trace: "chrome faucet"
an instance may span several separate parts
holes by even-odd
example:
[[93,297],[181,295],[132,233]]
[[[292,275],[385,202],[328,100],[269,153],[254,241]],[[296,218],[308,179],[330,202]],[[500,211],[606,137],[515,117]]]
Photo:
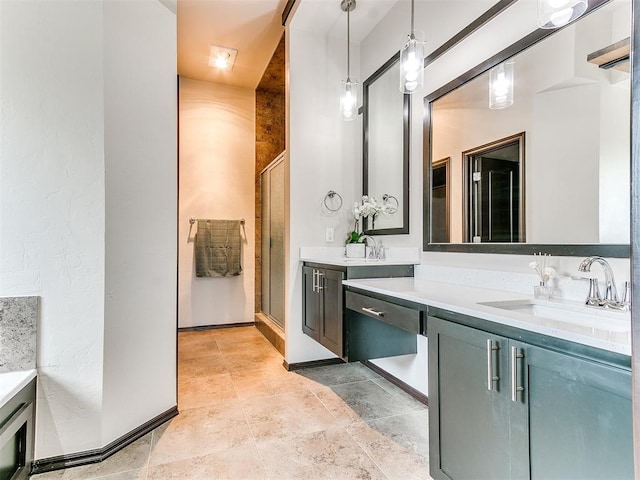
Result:
[[[595,285],[595,292],[598,292],[597,283],[596,279],[592,279],[590,286],[590,292],[586,303],[590,305],[601,305],[599,306],[621,309],[625,307],[619,300],[614,274],[610,265],[603,257],[597,256],[591,256],[584,259],[580,264],[578,268],[579,272],[590,272],[591,265],[594,263],[600,264],[605,274],[605,290],[604,299],[600,302],[594,302],[594,296],[592,293]],[[597,299],[597,294],[595,296]]]
[[364,241],[365,245],[369,246],[368,245],[367,240],[371,240],[373,243],[373,247],[370,249],[369,254],[369,258],[379,258],[378,256],[378,252],[376,240],[371,236],[367,235],[363,235],[359,238]]

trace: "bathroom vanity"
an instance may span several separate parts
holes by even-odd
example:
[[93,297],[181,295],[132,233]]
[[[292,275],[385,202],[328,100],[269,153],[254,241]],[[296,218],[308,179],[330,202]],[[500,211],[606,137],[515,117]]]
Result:
[[[307,260],[303,262],[303,316],[302,331],[341,358],[350,361],[361,360],[364,352],[357,347],[356,340],[362,337],[361,321],[354,320],[350,329],[345,314],[345,293],[342,284],[343,280],[365,278],[413,277],[413,264],[409,262],[378,261],[374,262],[363,259],[328,258],[315,261]],[[380,342],[379,348],[375,353],[381,356],[397,355],[403,353],[415,353],[415,338],[412,348],[406,345],[412,341],[406,334],[391,329],[389,333],[393,338],[403,337],[405,341]],[[347,307],[357,300],[347,296]],[[371,345],[367,344],[367,351],[371,351]],[[353,342],[348,340],[353,335]],[[370,316],[376,316],[369,311]]]
[[[387,279],[346,280],[347,296],[353,293],[376,300],[382,297],[409,304],[426,314],[422,327],[428,338],[429,419],[431,476],[437,479],[477,478],[480,471],[486,478],[633,478],[630,339],[629,312],[614,312],[556,300],[538,301],[521,294],[409,278]],[[385,317],[395,316],[391,311],[381,309]]]

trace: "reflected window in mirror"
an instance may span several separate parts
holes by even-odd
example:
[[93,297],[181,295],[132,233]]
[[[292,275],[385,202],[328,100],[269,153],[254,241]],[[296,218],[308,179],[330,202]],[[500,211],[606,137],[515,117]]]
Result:
[[[484,63],[425,98],[426,115],[425,182],[429,189],[425,197],[426,224],[432,227],[425,232],[425,250],[451,250],[433,244],[461,244],[480,252],[475,243],[547,245],[594,245],[623,246],[629,244],[630,180],[630,87],[629,62],[624,53],[610,54],[630,36],[630,2],[623,0],[612,0],[588,15],[532,45],[516,44]],[[499,110],[489,109],[489,70],[505,60],[515,64],[513,105]],[[449,229],[442,231],[442,184],[438,160],[447,157],[451,159],[448,166]],[[497,173],[496,159],[488,160],[487,153],[493,157],[511,155],[514,159],[502,161],[504,173]],[[610,65],[597,63],[602,51],[619,58]],[[528,248],[504,247],[504,253],[530,253]],[[478,151],[479,147],[493,144],[496,150]],[[513,136],[517,132],[524,132],[516,142]],[[507,149],[510,136],[515,142]],[[508,144],[494,143],[503,138]]]
[[401,94],[397,86],[399,75],[399,52],[387,62],[363,83],[363,194],[374,198],[381,203],[388,203],[387,213],[381,214],[372,219],[366,219],[365,233],[370,235],[409,234],[409,198],[408,193],[409,171],[409,122],[410,96]]

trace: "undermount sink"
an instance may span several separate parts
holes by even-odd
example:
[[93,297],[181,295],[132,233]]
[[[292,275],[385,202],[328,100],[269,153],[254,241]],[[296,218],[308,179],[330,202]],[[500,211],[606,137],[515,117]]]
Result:
[[584,327],[605,330],[612,332],[624,332],[630,330],[629,312],[606,310],[602,308],[540,300],[527,300],[498,301],[490,302],[479,302],[479,304],[507,311],[515,312],[557,322],[567,323]]

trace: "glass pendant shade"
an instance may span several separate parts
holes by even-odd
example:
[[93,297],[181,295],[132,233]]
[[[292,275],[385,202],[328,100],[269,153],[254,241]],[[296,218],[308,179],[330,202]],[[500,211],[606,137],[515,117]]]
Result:
[[358,82],[348,77],[344,82],[343,80],[340,98],[340,109],[343,120],[348,121],[354,120],[357,116],[358,92]]
[[588,0],[538,0],[538,17],[537,22],[540,28],[547,29],[557,28],[567,24],[579,17],[585,12],[588,6]]
[[489,91],[489,109],[501,109],[509,107],[514,103],[514,62],[506,62],[496,66],[490,70]]
[[400,91],[404,94],[411,94],[422,88],[424,80],[424,42],[417,41],[413,34],[409,37],[408,41],[401,51],[400,56]]

